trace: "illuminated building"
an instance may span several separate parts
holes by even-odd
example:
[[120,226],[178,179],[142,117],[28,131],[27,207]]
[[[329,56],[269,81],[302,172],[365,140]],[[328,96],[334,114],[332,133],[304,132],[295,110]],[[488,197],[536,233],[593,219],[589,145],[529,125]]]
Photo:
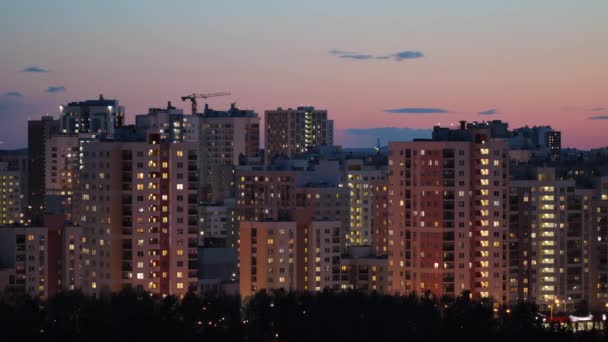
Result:
[[279,108],[275,110],[269,110],[265,111],[265,148],[266,164],[271,163],[276,157],[283,156],[290,158],[299,153],[307,152],[309,148],[324,145],[333,145],[333,121],[327,119],[327,110],[319,110],[312,107],[298,107],[295,109],[285,109]]
[[493,138],[490,125],[483,123],[466,124],[462,121],[460,129],[434,128],[433,139],[409,142],[393,142],[389,144],[388,208],[389,214],[388,241],[389,275],[389,292],[395,294],[421,293],[427,291],[439,295],[458,295],[464,290],[470,290],[473,298],[492,297],[503,304],[509,300],[506,285],[508,271],[508,258],[506,242],[508,223],[508,144],[501,138]]
[[126,287],[138,288],[155,294],[183,296],[190,289],[195,290],[197,286],[197,237],[198,233],[197,190],[198,171],[197,166],[197,147],[195,143],[179,143],[161,142],[159,134],[150,136],[146,142],[107,141],[86,143],[83,149],[84,166],[81,172],[82,206],[83,270],[82,288],[85,293],[94,294],[119,291]]

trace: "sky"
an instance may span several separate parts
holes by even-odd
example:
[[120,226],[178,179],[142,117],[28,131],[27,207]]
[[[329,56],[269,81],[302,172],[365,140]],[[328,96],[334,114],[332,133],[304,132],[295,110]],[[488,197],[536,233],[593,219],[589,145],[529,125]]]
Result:
[[221,109],[236,101],[240,108],[254,109],[262,116],[265,109],[310,105],[327,110],[335,123],[335,141],[345,146],[366,147],[392,140],[405,140],[428,135],[433,125],[449,126],[461,120],[476,121],[500,119],[515,127],[526,125],[550,125],[562,132],[562,145],[587,149],[608,145],[608,29],[606,0],[524,0],[496,1],[479,0],[409,1],[310,0],[304,1],[105,0],[101,1],[53,0],[1,0],[0,5],[0,149],[26,146],[28,119],[36,119],[45,114],[57,116],[58,106],[71,101],[94,99],[103,93],[105,98],[116,98],[126,107],[128,124],[150,107],[164,106],[169,100],[189,113],[189,105],[178,98],[185,94],[230,91],[232,95],[207,100],[213,108]]

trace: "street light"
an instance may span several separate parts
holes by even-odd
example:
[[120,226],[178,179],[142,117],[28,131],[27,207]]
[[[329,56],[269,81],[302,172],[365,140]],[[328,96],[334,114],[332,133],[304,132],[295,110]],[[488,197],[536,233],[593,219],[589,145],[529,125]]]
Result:
[[[553,318],[553,303],[552,303],[548,306],[550,306],[550,315],[552,321]],[[557,307],[558,307],[560,302],[559,299],[556,298],[554,302],[556,306]]]

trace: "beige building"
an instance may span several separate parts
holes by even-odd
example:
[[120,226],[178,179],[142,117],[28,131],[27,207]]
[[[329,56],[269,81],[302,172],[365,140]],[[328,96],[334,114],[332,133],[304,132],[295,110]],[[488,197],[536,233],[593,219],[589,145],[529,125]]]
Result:
[[198,151],[199,155],[201,188],[199,190],[202,202],[220,203],[226,198],[234,198],[234,169],[239,163],[240,158],[257,156],[259,152],[259,117],[253,110],[240,110],[233,104],[228,111],[215,111],[206,107],[204,113],[199,118],[199,142]]
[[303,290],[304,271],[303,266],[303,232],[294,221],[266,222],[240,221],[240,244],[239,249],[240,271],[240,293],[243,298],[263,289],[277,289],[281,288],[291,291],[299,291]]
[[546,308],[561,303],[563,309],[572,311],[581,305],[586,305],[591,309],[601,308],[607,301],[605,281],[607,269],[606,241],[608,237],[606,216],[607,200],[602,200],[600,187],[589,189],[578,188],[574,179],[562,180],[556,174],[556,170],[552,168],[538,168],[535,172],[535,179],[511,181],[510,189],[510,223],[511,227],[509,236],[510,256],[510,273],[509,286],[511,301],[525,300],[534,302]]
[[386,168],[373,165],[366,165],[363,160],[359,159],[346,160],[347,178],[347,182],[350,193],[350,209],[349,238],[348,242],[350,246],[370,246],[374,243],[373,210],[374,182],[386,179]]
[[84,167],[81,171],[82,198],[83,258],[82,263],[83,273],[82,286],[85,293],[97,294],[102,292],[117,291],[125,287],[139,288],[160,295],[183,295],[190,289],[196,289],[197,275],[196,261],[197,257],[198,222],[197,203],[197,144],[160,142],[160,135],[150,135],[148,142],[92,142],[84,145],[83,152]]

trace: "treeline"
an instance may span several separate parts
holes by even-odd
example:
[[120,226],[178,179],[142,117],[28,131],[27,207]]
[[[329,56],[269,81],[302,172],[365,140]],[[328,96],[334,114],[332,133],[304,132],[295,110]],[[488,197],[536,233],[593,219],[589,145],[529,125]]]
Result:
[[261,292],[243,302],[235,296],[203,297],[188,294],[181,301],[174,297],[158,298],[147,294],[126,290],[119,293],[97,299],[85,296],[78,292],[65,292],[44,303],[26,296],[6,294],[0,298],[0,336],[24,339],[65,341],[82,340],[134,340],[143,341],[150,339],[229,341],[241,340],[260,341],[310,341],[332,336],[355,341],[394,341],[417,340],[446,336],[457,339],[475,337],[511,338],[515,337],[550,338],[554,341],[591,341],[603,339],[603,331],[575,333],[563,330],[546,330],[538,318],[536,305],[523,303],[510,308],[495,308],[491,301],[473,301],[465,294],[457,298],[434,298],[429,295],[402,297],[373,294],[369,295],[356,292],[288,293],[283,291]]

